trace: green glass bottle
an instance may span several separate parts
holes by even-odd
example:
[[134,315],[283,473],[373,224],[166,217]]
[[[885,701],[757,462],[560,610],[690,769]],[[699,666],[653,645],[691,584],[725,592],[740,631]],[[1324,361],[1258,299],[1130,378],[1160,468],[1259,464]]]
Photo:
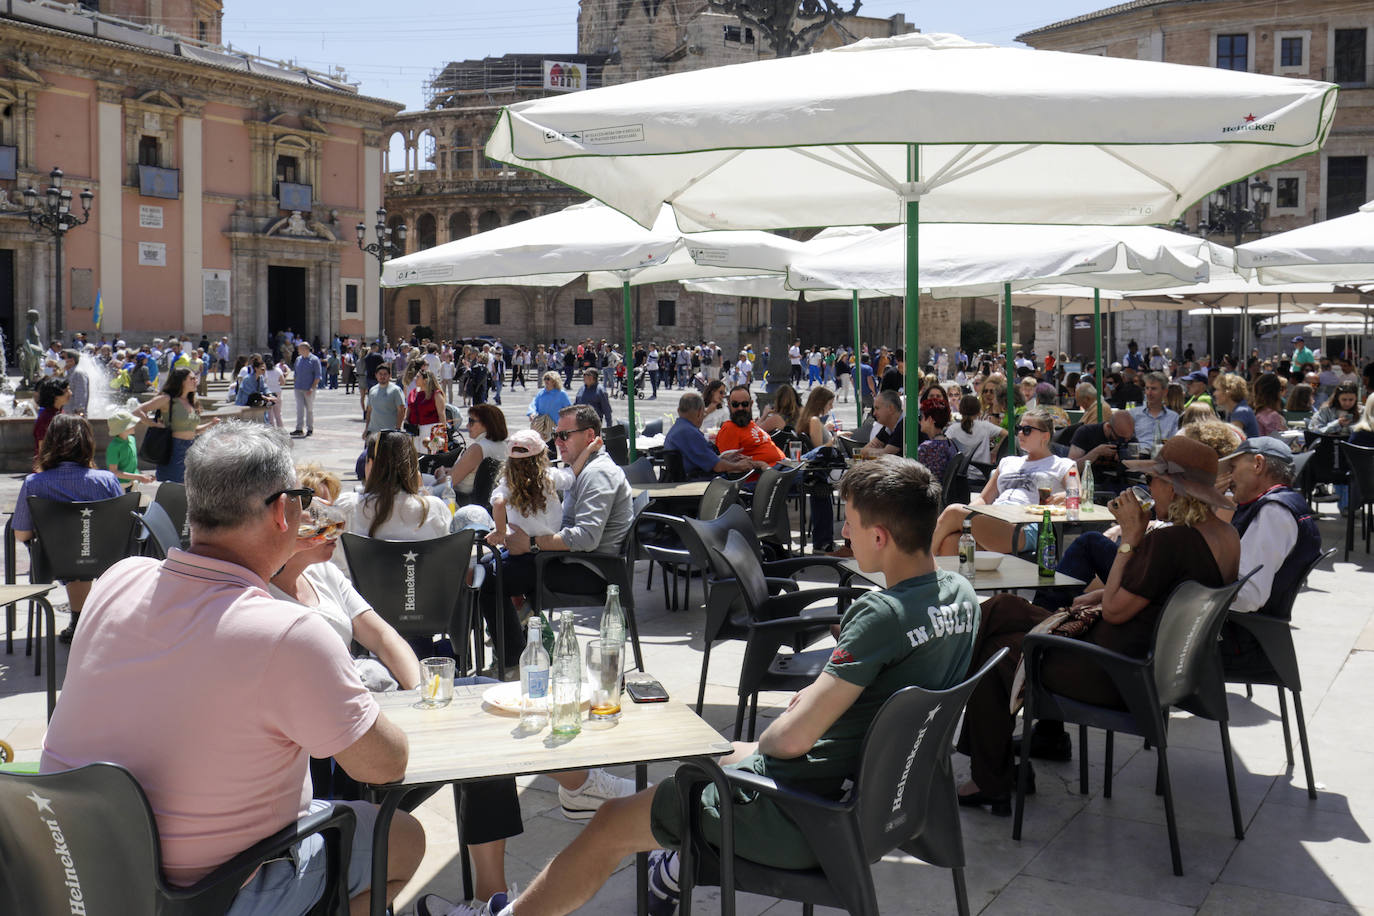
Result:
[[1052,579],[1055,575],[1058,563],[1054,529],[1051,521],[1050,512],[1046,508],[1041,522],[1037,545],[1038,573],[1041,578],[1048,578]]

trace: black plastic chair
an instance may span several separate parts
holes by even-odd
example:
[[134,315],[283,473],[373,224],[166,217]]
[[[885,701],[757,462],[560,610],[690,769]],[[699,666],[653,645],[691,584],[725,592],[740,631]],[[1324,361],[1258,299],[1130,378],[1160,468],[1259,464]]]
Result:
[[[843,586],[796,590],[787,594],[770,595],[764,568],[745,535],[731,529],[719,554],[739,590],[747,616],[746,648],[739,681],[734,738],[740,740],[747,705],[749,709],[749,740],[754,741],[759,693],[764,690],[797,691],[813,682],[830,659],[830,650],[779,652],[783,646],[795,646],[796,637],[811,638],[839,622],[847,600],[865,595],[868,590]],[[839,606],[814,609],[808,606],[824,600],[842,602]]]
[[1301,678],[1290,623],[1292,606],[1310,574],[1316,567],[1336,553],[1335,547],[1315,558],[1298,580],[1297,585],[1285,595],[1271,597],[1270,602],[1260,611],[1248,613],[1229,612],[1226,625],[1248,634],[1258,645],[1268,666],[1262,668],[1229,666],[1227,655],[1222,654],[1222,668],[1226,683],[1245,683],[1248,691],[1253,683],[1277,687],[1287,762],[1290,767],[1295,766],[1285,690],[1291,691],[1308,789],[1309,798],[1317,799],[1310,750],[1301,698]]
[[[967,477],[972,455],[972,452],[962,451],[954,456],[952,460],[947,461],[941,481],[942,491],[942,506],[948,506],[953,502],[968,503],[969,489]],[[958,489],[962,485],[962,492]]]
[[[979,681],[1007,652],[1004,648],[964,683],[939,691],[909,686],[888,697],[868,727],[852,789],[843,800],[833,801],[782,786],[751,771],[684,763],[675,773],[684,824],[689,826],[680,855],[681,912],[690,913],[692,888],[701,885],[722,886],[722,912],[733,913],[736,890],[803,902],[803,912],[809,915],[816,904],[839,908],[857,916],[878,916],[879,908],[870,865],[895,848],[952,872],[957,912],[962,916],[970,914],[964,872],[965,856],[950,748],[957,723],[971,693]],[[756,793],[774,802],[808,839],[820,865],[805,871],[773,868],[734,855],[732,788]],[[714,781],[721,797],[721,850],[707,843],[700,825],[700,791]]]
[[[475,591],[464,583],[477,534],[476,530],[466,529],[442,537],[417,541],[386,541],[345,532],[341,539],[345,558],[356,589],[374,610],[404,638],[431,638],[436,634],[447,634],[456,653],[459,671],[469,670],[469,634],[476,645],[481,646],[480,614],[474,614]],[[493,637],[500,659],[505,635],[499,625]]]
[[1310,494],[1312,487],[1309,480],[1308,466],[1314,455],[1313,451],[1304,451],[1293,454],[1293,488],[1304,494],[1305,498]]
[[[5,862],[5,879],[0,884],[0,912],[18,914],[49,914],[75,912],[74,901],[86,902],[91,912],[103,911],[180,916],[218,916],[225,913],[247,879],[264,863],[282,857],[304,838],[320,833],[325,840],[328,867],[323,898],[310,912],[343,916],[349,911],[348,869],[356,816],[350,807],[340,806],[313,814],[271,835],[238,854],[188,888],[169,886],[163,878],[159,837],[152,810],[137,780],[125,769],[112,763],[96,763],[63,772],[39,775],[0,772],[0,862]],[[79,898],[72,876],[79,882]],[[54,842],[61,847],[55,856]]]
[[754,489],[750,515],[757,535],[764,547],[765,554],[772,558],[786,557],[792,555],[792,530],[788,499],[804,468],[798,467],[789,469],[769,468],[761,472]]
[[651,437],[663,434],[663,430],[664,422],[662,418],[658,418],[645,423],[641,435],[645,437]]
[[668,482],[681,482],[687,479],[685,468],[681,452],[674,450],[664,449],[661,454],[663,464],[662,479]]
[[640,557],[638,534],[641,518],[649,503],[648,493],[641,493],[633,499],[632,522],[621,553],[615,555],[586,552],[556,551],[542,551],[534,555],[535,582],[530,596],[533,611],[541,612],[558,607],[585,607],[602,606],[605,602],[604,588],[599,595],[555,592],[546,583],[546,569],[551,564],[572,564],[580,566],[602,579],[606,585],[618,585],[622,608],[626,617],[636,666],[640,671],[644,669],[636,617],[633,586],[634,564]]
[[602,428],[603,445],[615,464],[622,467],[629,464],[629,455],[627,434],[624,426],[618,424]]
[[161,506],[168,516],[179,535],[180,543],[176,545],[184,549],[190,546],[190,535],[186,491],[184,484],[169,481],[160,484],[154,495],[153,504]]
[[1310,505],[1313,501],[1312,495],[1316,484],[1344,484],[1348,482],[1349,471],[1342,459],[1342,454],[1337,447],[1338,437],[1321,434],[1308,430],[1303,430],[1304,448],[1313,454],[1307,469],[1303,491]]
[[624,468],[625,477],[632,484],[658,483],[657,473],[652,461],[647,457],[641,457]]
[[467,504],[479,506],[491,512],[491,495],[495,487],[504,463],[500,458],[484,458],[480,463],[475,473],[472,492],[468,497]]
[[1374,448],[1354,445],[1341,440],[1338,444],[1338,454],[1349,471],[1349,502],[1346,520],[1346,542],[1343,560],[1348,561],[1354,544],[1355,516],[1359,513],[1367,555],[1371,547],[1371,536],[1374,532],[1374,518],[1371,518],[1370,508],[1374,503]]
[[[1175,706],[1219,724],[1235,837],[1244,839],[1228,725],[1228,709],[1217,647],[1220,630],[1232,600],[1251,573],[1246,574],[1233,584],[1213,589],[1192,581],[1181,582],[1169,595],[1156,623],[1152,649],[1145,658],[1132,658],[1085,641],[1047,634],[1028,634],[1022,645],[1026,676],[1024,718],[1027,735],[1038,717],[1080,724],[1080,793],[1087,794],[1088,761],[1086,731],[1089,726],[1106,730],[1103,798],[1111,798],[1113,736],[1116,731],[1143,737],[1158,752],[1157,793],[1163,795],[1174,875],[1183,874],[1167,757],[1167,730],[1169,709]],[[1124,708],[1097,706],[1054,693],[1043,685],[1041,672],[1047,652],[1059,657],[1075,654],[1094,663],[1109,676],[1123,701]],[[1029,741],[1022,741],[1012,839],[1020,840],[1025,794],[1029,779]]]
[[180,539],[174,524],[161,505],[154,502],[141,513],[134,511],[133,515],[142,530],[140,537],[143,543],[143,555],[161,560],[166,558],[170,549],[180,547]]
[[[649,583],[653,576],[652,564],[657,563],[661,569],[665,594],[669,609],[676,610],[690,603],[691,578],[695,571],[705,569],[705,564],[696,561],[704,555],[704,550],[696,554],[686,545],[687,534],[683,517],[645,511],[640,521],[658,526],[658,536],[648,538],[641,532],[639,547],[644,557],[650,560]],[[695,518],[702,520],[713,520],[737,503],[739,496],[739,483],[723,478],[715,478],[708,485],[698,504]],[[680,575],[685,580],[683,600],[678,602],[677,579]],[[668,577],[670,568],[674,577],[671,596],[668,595]]]

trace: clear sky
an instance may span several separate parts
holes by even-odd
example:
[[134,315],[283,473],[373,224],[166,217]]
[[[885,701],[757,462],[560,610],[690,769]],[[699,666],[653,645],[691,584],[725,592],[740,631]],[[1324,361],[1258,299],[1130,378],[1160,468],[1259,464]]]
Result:
[[[387,0],[383,2],[336,0],[326,4],[285,3],[280,0],[225,0],[224,41],[240,49],[324,71],[341,66],[364,93],[403,103],[408,110],[424,107],[424,82],[447,62],[517,52],[557,54],[575,51],[577,0],[496,0],[495,4],[466,0]],[[1113,4],[1110,0],[866,0],[860,14],[885,18],[901,11],[920,31],[952,32],[974,40],[1010,45],[1021,32]]]

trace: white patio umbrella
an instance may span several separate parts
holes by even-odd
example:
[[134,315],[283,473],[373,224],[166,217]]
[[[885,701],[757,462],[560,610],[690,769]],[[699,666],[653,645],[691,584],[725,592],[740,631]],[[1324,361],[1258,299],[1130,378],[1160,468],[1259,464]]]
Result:
[[[662,208],[667,217],[650,230],[600,202],[588,201],[556,212],[491,230],[388,261],[383,266],[382,286],[474,284],[562,287],[587,271],[614,271],[621,284],[626,360],[633,358],[630,278],[638,272],[665,263],[683,242],[666,207]],[[627,389],[627,412],[630,455],[634,457],[635,401],[632,383]]]
[[1374,202],[1368,202],[1353,214],[1312,224],[1243,244],[1236,249],[1239,268],[1254,272],[1261,283],[1361,283],[1374,281]]
[[[906,351],[919,353],[917,250],[919,221],[1147,224],[1171,221],[1213,188],[1321,147],[1334,114],[1336,88],[1332,84],[1201,67],[974,44],[953,35],[914,35],[868,40],[828,52],[689,72],[510,105],[503,111],[485,151],[489,157],[548,175],[605,201],[647,227],[666,201],[684,230],[743,229],[892,222],[907,224]],[[908,386],[915,388],[918,360],[908,362]],[[910,454],[918,442],[914,423],[907,433]]]

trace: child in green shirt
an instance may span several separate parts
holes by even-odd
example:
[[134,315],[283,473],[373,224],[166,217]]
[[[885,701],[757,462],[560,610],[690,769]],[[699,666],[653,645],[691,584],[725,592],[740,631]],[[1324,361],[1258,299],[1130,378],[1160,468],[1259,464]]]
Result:
[[151,483],[154,479],[153,475],[139,473],[137,455],[133,438],[138,422],[137,418],[127,409],[120,409],[113,412],[108,420],[110,440],[106,453],[106,459],[108,470],[115,474],[128,491],[134,483]]

